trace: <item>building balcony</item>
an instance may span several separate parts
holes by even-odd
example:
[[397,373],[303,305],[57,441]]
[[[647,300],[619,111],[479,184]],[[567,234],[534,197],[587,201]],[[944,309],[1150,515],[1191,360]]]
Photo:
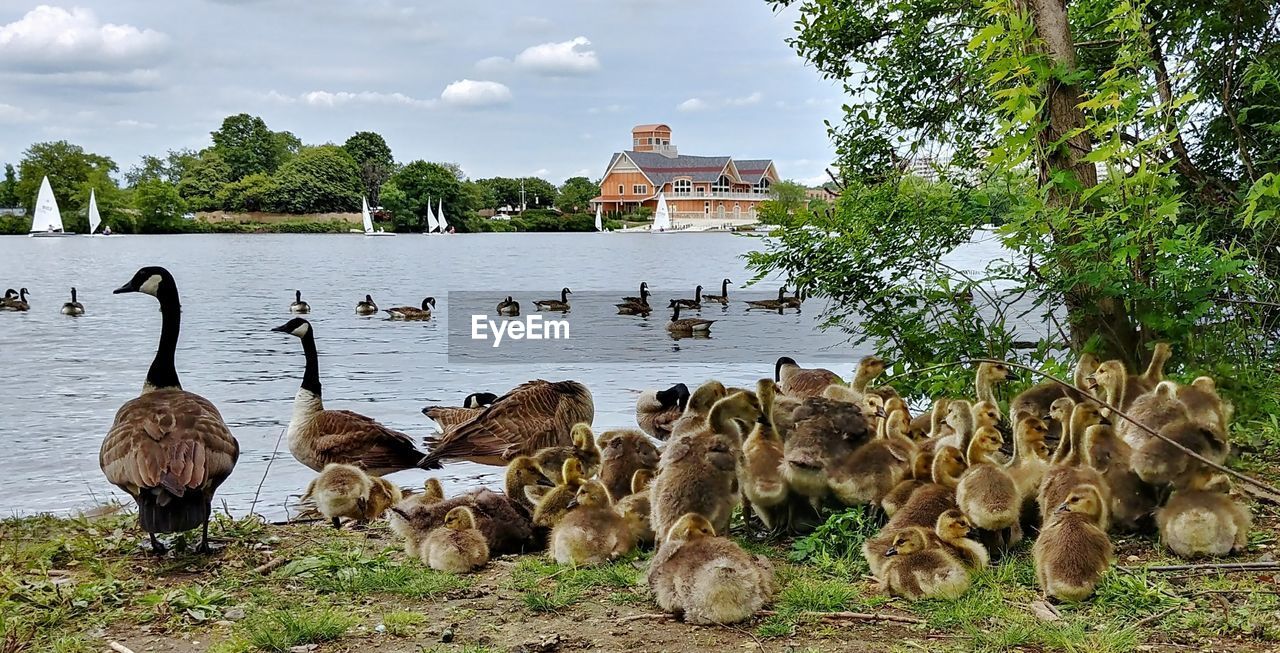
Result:
[[695,190],[688,192],[674,191],[667,193],[667,197],[673,199],[712,200],[733,200],[762,201],[771,199],[771,193],[739,192],[715,191],[703,191]]

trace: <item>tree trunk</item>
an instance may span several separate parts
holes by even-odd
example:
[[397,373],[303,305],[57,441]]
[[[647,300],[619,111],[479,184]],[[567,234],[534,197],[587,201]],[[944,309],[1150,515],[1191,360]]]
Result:
[[[1079,204],[1081,190],[1098,185],[1096,165],[1079,160],[1091,151],[1090,136],[1083,131],[1060,143],[1063,135],[1085,127],[1085,117],[1079,106],[1081,100],[1079,88],[1053,77],[1046,88],[1046,123],[1038,137],[1042,148],[1038,163],[1039,183],[1043,188],[1059,172],[1068,171],[1078,183],[1076,187],[1052,186],[1048,198],[1050,206],[1064,209],[1070,214],[1088,209]],[[1088,286],[1076,286],[1065,297],[1072,347],[1078,350],[1096,335],[1102,343],[1101,357],[1121,359],[1136,367],[1139,335],[1123,301],[1100,297]],[[1076,52],[1067,15],[1065,0],[1029,0],[1029,5],[1039,39],[1055,69],[1070,73],[1075,71],[1077,64]],[[1073,261],[1063,260],[1058,263],[1070,270]]]

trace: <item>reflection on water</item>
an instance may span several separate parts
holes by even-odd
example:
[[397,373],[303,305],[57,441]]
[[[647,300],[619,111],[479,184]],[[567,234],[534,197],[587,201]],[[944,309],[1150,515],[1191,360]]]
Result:
[[[312,307],[327,407],[356,410],[420,438],[432,428],[419,411],[426,404],[455,404],[472,391],[502,392],[530,378],[578,379],[594,392],[597,430],[633,426],[636,391],[681,381],[693,386],[713,376],[740,386],[772,373],[773,352],[739,344],[735,358],[701,359],[699,346],[731,343],[749,327],[760,343],[803,343],[793,355],[805,364],[819,363],[847,376],[860,352],[852,351],[838,334],[816,332],[821,305],[811,300],[802,312],[746,314],[741,304],[726,309],[733,319],[713,330],[711,341],[670,338],[664,328],[670,312],[659,308],[648,318],[616,316],[636,329],[638,356],[568,365],[549,358],[470,366],[449,359],[447,321],[398,322],[354,315],[354,305],[368,293],[382,306],[417,305],[429,294],[439,301],[453,292],[486,293],[492,298],[489,309],[509,293],[540,299],[545,291],[568,285],[577,292],[633,295],[640,280],[648,281],[657,307],[676,297],[690,297],[697,283],[718,290],[720,278],[749,279],[740,256],[756,244],[752,239],[724,234],[665,236],[606,234],[494,234],[376,239],[326,235],[221,235],[46,239],[0,238],[0,288],[26,286],[32,291],[29,313],[0,313],[0,347],[5,357],[0,389],[4,418],[0,433],[7,454],[0,459],[0,508],[5,514],[71,510],[113,497],[128,499],[103,479],[97,461],[98,448],[120,404],[137,395],[155,348],[160,322],[156,302],[146,296],[110,294],[142,265],[164,265],[176,275],[183,302],[183,329],[176,362],[184,387],[214,401],[242,445],[238,468],[219,494],[235,512],[248,509],[289,416],[304,362],[297,340],[269,331],[287,320],[295,288]],[[292,459],[283,443],[262,488],[257,511],[280,517],[305,487],[311,472]],[[500,481],[499,469],[453,462],[440,474],[447,492]],[[74,285],[88,314],[77,319],[58,314]],[[407,470],[392,477],[403,486],[419,486],[426,473]],[[656,342],[667,354],[649,359],[642,352]],[[985,261],[992,248],[980,247],[965,257]],[[702,311],[709,318],[723,309],[715,305]]]

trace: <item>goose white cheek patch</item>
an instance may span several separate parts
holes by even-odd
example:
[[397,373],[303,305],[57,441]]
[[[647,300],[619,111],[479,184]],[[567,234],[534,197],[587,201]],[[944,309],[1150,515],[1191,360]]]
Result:
[[160,275],[152,275],[139,287],[139,291],[149,295],[156,296],[162,279]]
[[300,338],[305,336],[309,331],[309,325],[303,324],[298,327],[292,331],[292,334]]

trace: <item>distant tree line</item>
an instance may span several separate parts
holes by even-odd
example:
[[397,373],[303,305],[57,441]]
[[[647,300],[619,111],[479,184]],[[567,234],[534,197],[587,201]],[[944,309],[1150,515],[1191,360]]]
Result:
[[[242,113],[227,117],[211,135],[211,145],[198,151],[187,149],[147,156],[121,176],[117,162],[66,141],[36,143],[27,148],[17,166],[6,164],[0,187],[0,207],[21,207],[32,213],[42,177],[48,176],[68,231],[86,232],[89,191],[96,191],[98,207],[105,223],[120,232],[160,233],[211,230],[183,219],[187,213],[213,211],[306,214],[360,211],[362,196],[398,231],[421,231],[425,226],[428,205],[434,211],[442,200],[451,225],[461,231],[528,229],[559,230],[574,224],[590,230],[594,220],[579,218],[550,219],[558,214],[587,214],[590,200],[599,193],[599,185],[584,177],[572,177],[558,187],[538,177],[469,179],[457,164],[419,160],[399,164],[382,135],[361,130],[341,144],[307,145],[289,131],[272,131],[262,118]],[[477,211],[523,206],[532,210],[526,219],[490,227]],[[0,233],[26,233],[30,218],[2,218]]]

